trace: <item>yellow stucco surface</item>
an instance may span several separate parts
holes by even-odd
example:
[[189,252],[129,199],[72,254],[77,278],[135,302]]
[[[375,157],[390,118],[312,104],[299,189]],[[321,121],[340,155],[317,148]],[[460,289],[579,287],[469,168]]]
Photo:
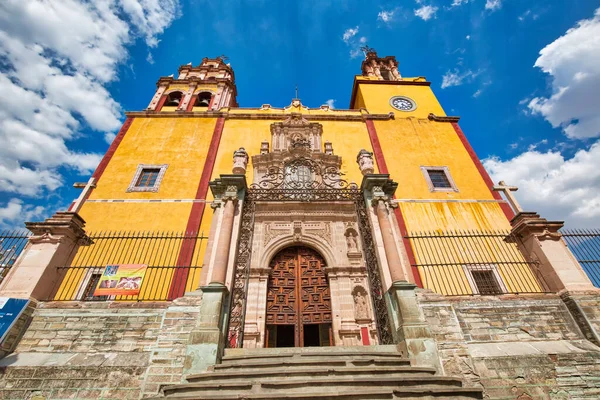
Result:
[[[429,121],[427,114],[446,115],[429,87],[422,85],[366,84],[359,81],[353,110],[308,109],[304,107],[266,108],[234,108],[220,110],[230,114],[225,123],[210,180],[231,172],[233,152],[243,146],[251,157],[259,153],[262,140],[271,141],[270,125],[282,119],[255,119],[235,117],[239,114],[274,114],[284,116],[292,114],[359,117],[364,106],[371,114],[395,113],[395,120],[373,120],[391,178],[399,184],[396,197],[409,232],[441,232],[451,230],[486,230],[509,229],[510,225],[450,123]],[[136,117],[92,194],[90,200],[113,199],[144,200],[194,199],[216,122],[215,118],[178,117],[172,116],[157,118]],[[87,202],[80,213],[87,222],[87,231],[117,230],[172,231],[184,232],[193,203],[101,203]],[[359,149],[373,151],[365,122],[360,120],[330,120],[316,121],[324,126],[322,140],[332,142],[334,154],[342,157],[342,171],[348,181],[360,184],[362,176],[355,160]],[[462,266],[451,266],[442,274],[436,269],[418,267],[425,286],[441,293],[456,294],[448,287],[455,287],[464,292],[469,290],[469,283]],[[158,192],[126,192],[139,164],[169,164]],[[431,192],[420,166],[447,167],[457,187],[457,192]],[[535,291],[539,290],[523,259],[518,259],[519,266],[508,271],[504,266],[498,270],[509,290],[523,290],[514,280],[531,282],[525,288]],[[418,104],[416,110],[406,113],[393,109],[388,102],[395,94],[410,97]],[[173,271],[152,277],[151,294],[164,297]],[[199,229],[207,237],[214,212],[207,204]],[[412,244],[417,264],[433,263],[425,251]],[[200,272],[199,268],[189,273],[187,290],[197,287]],[[205,240],[194,250],[195,265],[201,265],[206,245]],[[459,252],[441,249],[459,265],[463,257]],[[253,184],[253,166],[250,160],[246,175],[248,184]],[[73,272],[69,282],[79,282],[86,278],[81,273]],[[72,296],[75,291],[64,287],[64,296]],[[171,249],[171,256],[178,254],[178,249]],[[206,202],[213,199],[209,191]],[[174,111],[163,107],[163,112]],[[196,112],[205,111],[195,107]]]

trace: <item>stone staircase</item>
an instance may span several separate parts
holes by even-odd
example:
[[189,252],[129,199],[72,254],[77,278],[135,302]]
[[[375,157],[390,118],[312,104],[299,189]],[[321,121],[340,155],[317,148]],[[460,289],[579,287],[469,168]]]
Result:
[[187,383],[166,386],[161,389],[165,398],[205,400],[203,399],[233,399],[377,399],[483,399],[482,390],[475,388],[464,388],[460,379],[436,374],[435,368],[411,366],[410,361],[397,352],[395,346],[362,346],[358,347],[329,347],[262,349],[235,349],[227,350],[221,364],[216,365],[208,372],[186,376]]

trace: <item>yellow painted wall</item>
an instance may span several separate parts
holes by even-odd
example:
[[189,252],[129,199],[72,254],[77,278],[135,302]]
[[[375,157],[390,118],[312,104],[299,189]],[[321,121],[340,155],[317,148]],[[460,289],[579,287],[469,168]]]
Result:
[[[358,84],[357,99],[362,98],[363,107],[367,108],[370,113],[385,113],[394,112],[397,118],[411,117],[426,118],[429,113],[433,113],[439,116],[446,116],[443,109],[429,86],[419,85],[369,84],[358,79]],[[418,107],[414,111],[408,112],[398,111],[390,105],[389,101],[392,96],[407,96],[414,100]],[[358,108],[358,104],[354,104],[355,108]]]
[[[370,113],[383,113],[394,112],[396,119],[387,121],[373,121],[391,178],[399,184],[396,196],[409,233],[426,232],[435,235],[450,231],[483,230],[510,230],[510,225],[499,204],[490,200],[494,199],[473,161],[450,123],[432,121],[427,118],[430,113],[440,116],[446,115],[430,87],[419,85],[403,85],[371,84],[359,79],[354,108],[366,107]],[[416,239],[410,240],[422,280],[426,287],[443,294],[466,294],[472,292],[463,268],[466,251],[476,254],[476,258],[487,264],[499,265],[498,271],[508,290],[518,292],[539,292],[540,288],[533,276],[526,261],[513,244],[501,240],[494,243],[493,248],[483,239],[476,239],[471,243],[460,243],[461,239],[454,240],[437,238],[431,248],[426,248]],[[447,167],[457,187],[457,192],[431,192],[421,166]],[[414,100],[418,107],[414,111],[405,112],[394,109],[390,104],[392,96],[405,96]],[[471,200],[482,200],[488,202],[477,202]]]

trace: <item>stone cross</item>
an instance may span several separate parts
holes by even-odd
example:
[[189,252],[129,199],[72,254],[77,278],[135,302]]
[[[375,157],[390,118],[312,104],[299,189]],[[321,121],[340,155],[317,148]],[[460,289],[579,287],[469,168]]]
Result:
[[498,186],[494,186],[493,189],[495,191],[502,191],[513,209],[517,214],[523,212],[523,210],[516,199],[512,193],[513,192],[518,190],[518,187],[514,186],[509,186],[503,181],[499,181]]
[[78,213],[85,201],[89,196],[89,195],[94,188],[96,188],[96,179],[92,177],[88,181],[87,183],[76,183],[72,186],[79,189],[83,189],[79,196],[68,210],[73,212]]

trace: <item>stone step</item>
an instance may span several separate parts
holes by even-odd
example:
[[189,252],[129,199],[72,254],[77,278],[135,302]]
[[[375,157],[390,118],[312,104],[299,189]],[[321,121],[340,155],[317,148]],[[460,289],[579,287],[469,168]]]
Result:
[[249,349],[245,348],[235,349],[226,349],[223,359],[223,363],[230,360],[264,358],[274,358],[298,356],[309,357],[316,357],[335,358],[336,356],[351,357],[371,356],[392,357],[403,357],[395,345],[377,345],[375,346],[345,346],[323,347],[287,348],[261,348]]
[[[285,399],[298,400],[308,400],[312,399],[323,400],[371,400],[404,399],[426,400],[441,399],[466,400],[483,399],[482,389],[473,388],[462,388],[454,387],[442,388],[423,386],[418,388],[384,389],[375,388],[363,389],[358,389],[354,388],[350,391],[340,390],[333,392],[330,391],[318,393],[311,392],[299,393],[244,393],[224,394],[218,392],[186,395],[172,396],[168,396],[182,400],[281,400]],[[163,397],[157,398],[147,400],[155,400],[164,399]]]
[[270,358],[229,360],[213,367],[213,371],[236,370],[241,370],[265,368],[298,367],[306,366],[325,367],[342,367],[346,366],[367,367],[393,367],[410,366],[410,360],[399,357],[356,357],[350,357],[342,356],[334,358],[306,357],[295,356],[297,357],[282,357]]
[[293,393],[318,394],[323,392],[334,393],[353,390],[380,389],[386,388],[390,390],[402,390],[411,388],[421,390],[426,386],[430,390],[446,389],[449,387],[462,388],[462,382],[458,379],[452,377],[438,376],[411,376],[389,377],[340,377],[332,376],[328,377],[288,378],[276,381],[266,381],[248,380],[233,382],[199,382],[166,386],[162,389],[166,397],[178,397],[194,395],[207,397],[220,395],[225,396],[239,395],[241,391],[247,391],[252,393],[289,395]]
[[186,376],[187,382],[204,382],[209,381],[216,382],[220,382],[232,380],[248,380],[260,378],[261,381],[267,380],[308,377],[343,376],[348,376],[368,378],[376,378],[385,374],[386,377],[399,377],[409,375],[414,375],[427,376],[436,374],[436,368],[402,366],[367,368],[345,367],[335,367],[307,368],[302,365],[298,367],[286,365],[283,365],[277,368],[251,368],[242,370],[224,371],[220,368],[214,372],[209,372]]

